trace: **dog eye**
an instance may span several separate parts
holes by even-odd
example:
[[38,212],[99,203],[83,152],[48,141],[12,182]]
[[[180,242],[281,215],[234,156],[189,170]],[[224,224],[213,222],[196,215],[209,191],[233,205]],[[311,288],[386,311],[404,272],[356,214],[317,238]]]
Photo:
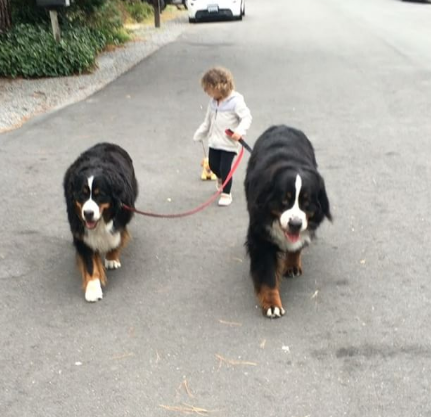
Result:
[[285,198],[281,203],[283,208],[287,208],[293,205],[293,202],[291,198],[289,199],[290,198]]
[[292,198],[292,193],[288,192],[285,197],[281,202],[283,206],[289,206],[290,202],[291,204]]
[[300,205],[305,208],[310,206],[310,199],[308,193],[304,193],[304,194],[300,196]]
[[92,192],[92,195],[95,197],[102,198],[106,197],[106,194],[102,189],[98,188],[94,188]]

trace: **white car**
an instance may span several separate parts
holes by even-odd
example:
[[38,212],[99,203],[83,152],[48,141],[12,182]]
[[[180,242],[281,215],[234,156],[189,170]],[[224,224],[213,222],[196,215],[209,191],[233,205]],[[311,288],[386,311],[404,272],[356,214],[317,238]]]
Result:
[[187,4],[189,20],[190,23],[200,20],[225,17],[226,18],[231,18],[241,20],[245,13],[245,0],[187,0]]

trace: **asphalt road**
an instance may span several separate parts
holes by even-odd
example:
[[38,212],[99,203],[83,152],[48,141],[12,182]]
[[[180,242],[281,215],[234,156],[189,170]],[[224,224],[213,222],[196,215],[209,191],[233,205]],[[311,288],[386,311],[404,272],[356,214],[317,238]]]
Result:
[[[131,416],[136,417],[178,416],[195,406],[193,414],[229,417],[431,416],[430,390],[431,360],[430,216],[431,136],[431,5],[390,0],[275,0],[269,1],[247,0],[247,15],[243,21],[192,25],[178,40],[158,51],[105,89],[86,100],[27,123],[23,128],[0,136],[1,241],[0,246],[0,416],[7,417]],[[246,159],[235,177],[232,206],[223,209],[214,205],[194,216],[176,221],[136,217],[130,227],[134,239],[124,253],[122,269],[108,274],[109,283],[103,301],[91,305],[84,300],[67,222],[61,184],[64,171],[80,152],[99,141],[113,141],[125,147],[133,157],[140,184],[139,208],[171,213],[193,208],[213,194],[214,184],[199,181],[202,148],[191,141],[192,134],[202,120],[207,100],[198,83],[201,73],[217,63],[233,70],[238,90],[243,93],[255,119],[247,139],[252,143],[269,125],[283,123],[300,128],[312,139],[331,202],[335,221],[321,226],[317,240],[304,255],[304,276],[284,281],[281,294],[287,314],[280,320],[265,319],[257,307],[244,249],[247,220],[243,188]]]

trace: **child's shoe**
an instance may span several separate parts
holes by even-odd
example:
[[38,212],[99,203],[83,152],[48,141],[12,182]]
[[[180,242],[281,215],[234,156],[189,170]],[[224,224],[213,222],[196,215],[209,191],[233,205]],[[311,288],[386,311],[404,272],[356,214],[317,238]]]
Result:
[[221,206],[229,206],[232,202],[232,195],[230,194],[222,193],[218,202],[218,205]]

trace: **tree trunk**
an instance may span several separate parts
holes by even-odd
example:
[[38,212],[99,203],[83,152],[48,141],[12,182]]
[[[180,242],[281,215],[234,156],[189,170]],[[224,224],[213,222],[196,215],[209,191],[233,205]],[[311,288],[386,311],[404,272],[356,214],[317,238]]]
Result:
[[10,29],[12,25],[11,12],[11,5],[10,0],[0,0],[0,33],[5,32],[6,32]]

